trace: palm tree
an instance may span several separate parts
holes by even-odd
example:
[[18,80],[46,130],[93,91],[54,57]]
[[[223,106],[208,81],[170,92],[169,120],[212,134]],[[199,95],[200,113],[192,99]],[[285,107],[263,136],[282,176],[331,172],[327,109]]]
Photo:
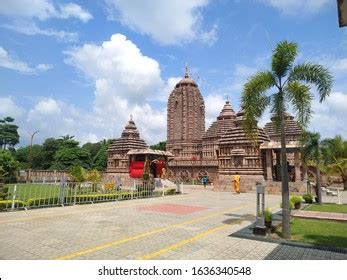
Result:
[[[316,85],[320,98],[321,103],[330,93],[332,85],[332,77],[328,70],[320,65],[307,62],[294,66],[293,64],[298,52],[297,48],[297,44],[292,42],[282,41],[276,47],[272,55],[272,65],[271,70],[258,72],[248,80],[244,86],[243,93],[241,99],[241,105],[245,113],[245,119],[244,126],[250,139],[256,140],[256,133],[257,121],[262,115],[266,108],[270,107],[275,117],[275,123],[277,128],[281,134],[281,160],[282,194],[282,232],[284,238],[290,239],[290,224],[289,193],[286,150],[285,125],[285,121],[284,114],[290,103],[296,113],[297,119],[304,127],[307,124],[311,116],[311,101],[313,97],[310,91],[310,84]],[[276,93],[265,95],[270,89],[274,89]]]
[[344,141],[340,135],[338,135],[331,139],[326,139],[322,141],[322,151],[325,170],[328,174],[338,175],[341,176],[344,186],[344,190],[347,190],[347,141]]
[[316,187],[318,199],[318,203],[320,204],[322,203],[321,184],[321,177],[320,173],[321,163],[321,146],[320,135],[319,133],[305,132],[303,135],[301,143],[302,146],[301,151],[301,157],[302,161],[306,166],[311,165],[315,167],[316,169]]

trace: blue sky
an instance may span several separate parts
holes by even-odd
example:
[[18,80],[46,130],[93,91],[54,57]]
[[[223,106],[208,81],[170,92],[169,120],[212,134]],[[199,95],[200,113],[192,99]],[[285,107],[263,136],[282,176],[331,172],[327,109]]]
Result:
[[[184,75],[184,65],[188,63],[191,75],[198,83],[206,103],[206,127],[216,118],[224,103],[226,93],[235,110],[239,110],[239,101],[243,83],[256,71],[270,67],[271,51],[279,40],[296,41],[299,46],[298,63],[309,60],[327,66],[334,75],[334,86],[331,95],[323,104],[319,104],[317,98],[313,101],[314,115],[308,128],[321,133],[323,137],[332,137],[338,133],[347,139],[347,127],[345,114],[347,107],[347,29],[338,28],[336,1],[322,0],[214,0],[175,0],[171,1],[153,0],[101,0],[97,1],[19,0],[1,0],[0,5],[0,117],[13,116],[20,128],[21,145],[28,144],[30,132],[39,130],[35,142],[42,142],[45,138],[71,134],[82,142],[94,142],[107,138],[118,138],[131,113],[142,136],[149,144],[166,139],[166,104],[168,96],[176,82]],[[266,113],[259,123],[263,126],[270,117]]]

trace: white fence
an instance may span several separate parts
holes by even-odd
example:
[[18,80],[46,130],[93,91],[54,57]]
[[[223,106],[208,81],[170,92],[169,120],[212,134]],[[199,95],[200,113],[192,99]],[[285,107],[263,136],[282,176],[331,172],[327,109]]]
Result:
[[144,182],[141,180],[133,180],[132,186],[124,186],[111,183],[97,183],[89,182],[79,183],[73,182],[47,183],[18,184],[5,186],[2,195],[0,192],[0,210],[4,211],[20,209],[26,209],[44,207],[60,206],[73,205],[87,203],[94,203],[135,199],[154,197],[171,195],[182,192],[181,185],[177,186],[171,182],[163,183],[159,180],[152,182]]

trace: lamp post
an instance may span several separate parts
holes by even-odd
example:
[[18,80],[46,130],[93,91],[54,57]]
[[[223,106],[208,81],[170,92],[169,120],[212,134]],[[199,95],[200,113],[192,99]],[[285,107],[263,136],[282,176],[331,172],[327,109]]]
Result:
[[35,131],[35,132],[31,134],[31,137],[29,149],[29,168],[28,181],[31,182],[31,177],[32,161],[32,149],[33,139],[35,134],[39,133],[39,131]]

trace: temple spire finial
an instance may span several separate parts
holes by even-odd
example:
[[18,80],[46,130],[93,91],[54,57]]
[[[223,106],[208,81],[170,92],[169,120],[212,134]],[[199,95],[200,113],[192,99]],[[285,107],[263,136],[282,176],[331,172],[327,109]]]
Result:
[[133,116],[134,115],[130,114],[130,121],[133,121]]
[[185,68],[185,78],[189,78],[189,74],[188,63],[186,63]]
[[229,98],[228,94],[225,93],[224,95],[226,103],[229,103]]

